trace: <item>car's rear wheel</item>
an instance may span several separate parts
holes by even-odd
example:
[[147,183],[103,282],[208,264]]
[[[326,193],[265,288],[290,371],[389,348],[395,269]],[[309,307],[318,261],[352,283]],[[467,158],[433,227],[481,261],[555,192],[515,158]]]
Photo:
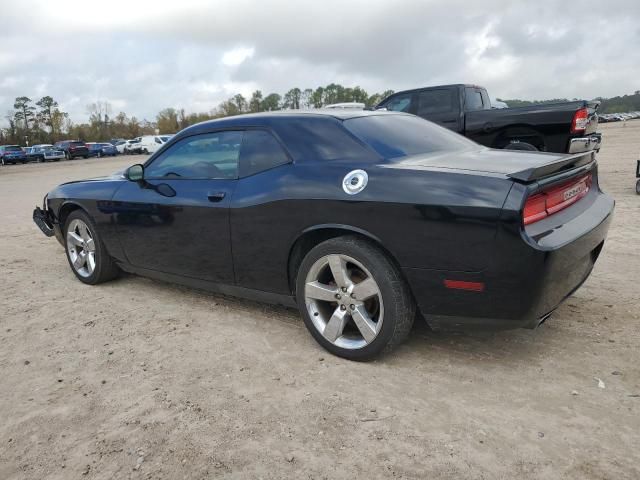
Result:
[[296,285],[297,301],[307,327],[315,339],[327,350],[339,356],[354,360],[368,360],[398,345],[407,337],[415,318],[415,304],[407,284],[398,269],[382,251],[366,240],[355,236],[346,236],[327,240],[311,250],[303,260],[298,272]]
[[74,273],[79,280],[87,284],[98,284],[115,278],[119,274],[119,269],[106,250],[90,217],[83,210],[75,210],[67,218],[64,229],[67,258]]
[[638,180],[636,184],[636,193],[640,195],[640,180]]

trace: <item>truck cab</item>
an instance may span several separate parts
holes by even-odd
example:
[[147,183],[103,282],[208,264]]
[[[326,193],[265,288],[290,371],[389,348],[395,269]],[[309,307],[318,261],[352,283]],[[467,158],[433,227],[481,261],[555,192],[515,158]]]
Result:
[[450,129],[488,147],[521,150],[535,150],[562,153],[581,153],[586,151],[599,150],[602,136],[596,132],[598,121],[596,112],[600,102],[579,101],[538,104],[515,108],[492,108],[491,100],[485,88],[476,85],[464,84],[456,84],[421,88],[398,92],[386,98],[374,108],[411,113]]

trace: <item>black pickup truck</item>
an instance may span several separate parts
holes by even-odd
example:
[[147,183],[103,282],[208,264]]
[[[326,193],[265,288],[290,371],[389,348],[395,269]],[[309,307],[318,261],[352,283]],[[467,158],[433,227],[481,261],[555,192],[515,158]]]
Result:
[[481,144],[494,148],[521,150],[534,150],[563,153],[579,153],[599,150],[601,143],[601,134],[596,133],[598,122],[596,112],[599,105],[597,101],[579,101],[533,105],[519,108],[492,108],[486,89],[475,85],[457,84],[422,88],[398,92],[386,98],[374,108],[412,113],[459,133]]

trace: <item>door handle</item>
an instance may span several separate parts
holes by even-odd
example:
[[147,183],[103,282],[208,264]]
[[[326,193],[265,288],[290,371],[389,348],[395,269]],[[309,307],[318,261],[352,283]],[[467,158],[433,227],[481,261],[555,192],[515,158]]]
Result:
[[213,193],[209,193],[208,196],[209,201],[214,202],[218,202],[224,199],[227,193],[223,192],[215,192]]

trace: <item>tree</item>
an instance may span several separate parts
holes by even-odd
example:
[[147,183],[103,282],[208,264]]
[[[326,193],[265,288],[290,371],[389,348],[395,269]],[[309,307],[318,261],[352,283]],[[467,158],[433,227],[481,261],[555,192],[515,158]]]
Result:
[[312,107],[311,100],[312,94],[313,96],[313,91],[311,88],[307,88],[302,92],[301,96],[300,105],[301,103],[301,108],[308,109]]
[[259,112],[262,110],[262,106],[263,96],[261,91],[260,90],[256,90],[252,95],[250,100],[249,103],[249,111],[253,113]]
[[164,134],[175,133],[180,130],[180,125],[178,119],[178,112],[173,108],[166,108],[159,112],[156,118],[157,126],[160,134]]
[[16,97],[14,104],[14,108],[16,111],[14,115],[14,119],[17,123],[22,122],[23,127],[25,131],[25,134],[28,134],[30,129],[30,123],[34,120],[35,114],[35,107],[31,104],[32,100],[24,95],[23,97]]
[[272,111],[280,109],[281,96],[276,93],[272,93],[265,97],[262,103],[262,111]]
[[312,107],[315,108],[320,108],[324,106],[324,88],[322,87],[317,87],[313,92],[310,97],[310,102]]
[[111,104],[106,101],[97,101],[97,102],[87,105],[87,113],[89,113],[89,137],[96,140],[107,140],[112,137],[111,133],[109,116],[110,116],[112,109]]
[[50,128],[49,133],[50,141],[53,143],[56,133],[61,131],[63,126],[64,120],[68,115],[64,112],[60,112],[58,103],[50,96],[45,96],[36,102],[36,104],[40,109],[37,115],[39,122]]
[[282,107],[286,109],[300,109],[301,98],[302,92],[299,88],[293,88],[284,94]]

